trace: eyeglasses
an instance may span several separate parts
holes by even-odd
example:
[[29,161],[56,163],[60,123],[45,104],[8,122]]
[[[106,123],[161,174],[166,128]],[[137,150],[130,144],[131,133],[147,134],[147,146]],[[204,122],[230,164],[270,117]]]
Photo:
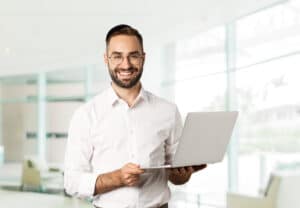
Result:
[[136,65],[140,64],[143,58],[144,58],[144,54],[136,53],[132,53],[134,54],[130,54],[126,57],[125,57],[120,54],[113,54],[109,57],[108,58],[112,61],[110,62],[114,65],[118,65],[121,64],[124,60],[124,58],[128,58],[127,59],[131,64]]

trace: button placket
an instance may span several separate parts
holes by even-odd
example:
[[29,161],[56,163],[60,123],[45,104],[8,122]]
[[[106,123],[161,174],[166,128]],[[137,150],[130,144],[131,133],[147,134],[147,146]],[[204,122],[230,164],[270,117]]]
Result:
[[137,162],[136,153],[136,144],[134,128],[134,122],[132,114],[133,114],[133,109],[128,109],[127,113],[128,125],[128,136],[130,144],[129,146],[130,148],[130,158],[132,162]]

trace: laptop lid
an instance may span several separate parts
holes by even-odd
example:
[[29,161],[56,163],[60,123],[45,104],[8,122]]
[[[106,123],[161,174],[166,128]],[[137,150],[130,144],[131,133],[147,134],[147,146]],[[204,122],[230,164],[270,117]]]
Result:
[[235,111],[229,112],[220,111],[218,112],[192,112],[187,115],[184,126],[175,155],[173,161],[172,167],[180,167],[184,166],[197,165],[220,162],[223,158],[225,154],[226,150],[232,134],[233,128],[235,124],[238,114],[239,113]]

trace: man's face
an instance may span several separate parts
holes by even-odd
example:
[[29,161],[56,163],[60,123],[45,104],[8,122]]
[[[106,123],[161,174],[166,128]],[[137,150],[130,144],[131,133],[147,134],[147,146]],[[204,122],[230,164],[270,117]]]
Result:
[[118,86],[124,88],[131,88],[136,85],[139,81],[142,75],[144,62],[144,54],[141,46],[136,36],[118,35],[111,38],[104,58],[109,70],[110,75],[113,82]]

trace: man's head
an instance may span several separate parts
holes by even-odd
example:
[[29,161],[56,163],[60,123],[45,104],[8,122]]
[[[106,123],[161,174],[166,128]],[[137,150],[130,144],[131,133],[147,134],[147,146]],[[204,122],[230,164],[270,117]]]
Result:
[[109,30],[106,37],[106,52],[104,56],[105,62],[107,64],[112,81],[118,86],[124,88],[131,88],[138,84],[140,79],[142,75],[144,62],[145,58],[145,54],[143,50],[143,41],[142,37],[139,32],[135,29],[128,25],[118,25]]

